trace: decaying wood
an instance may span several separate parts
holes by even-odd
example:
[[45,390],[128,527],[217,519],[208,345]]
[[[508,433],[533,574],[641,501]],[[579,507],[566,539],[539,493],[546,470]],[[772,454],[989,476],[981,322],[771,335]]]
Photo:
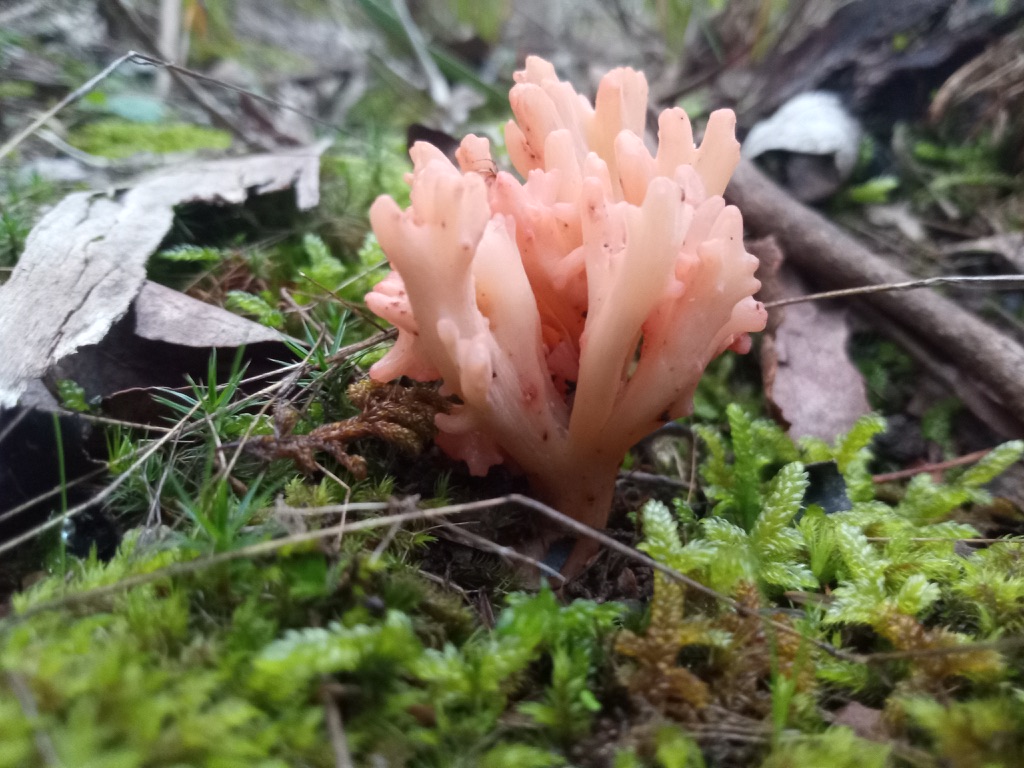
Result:
[[[909,281],[911,277],[873,252],[818,213],[796,201],[747,161],[741,161],[726,192],[726,199],[742,209],[747,228],[757,236],[775,235],[788,261],[823,288],[833,289]],[[866,294],[861,300],[885,316],[930,349],[935,356],[966,372],[1005,413],[1018,415],[1000,426],[999,431],[1008,436],[1021,436],[1024,431],[1024,348],[996,329],[988,325],[950,300],[930,290]],[[991,412],[976,415],[992,423]],[[976,411],[979,407],[967,401],[968,408]]]
[[37,224],[27,239],[25,250],[7,283],[0,287],[0,407],[14,406],[31,382],[43,376],[52,364],[83,346],[99,343],[114,322],[124,316],[144,285],[148,257],[158,248],[172,224],[175,206],[193,201],[227,204],[243,203],[248,196],[294,188],[298,207],[305,210],[318,204],[319,158],[323,145],[286,152],[199,163],[162,172],[143,181],[128,191],[111,194],[84,192],[68,195]]

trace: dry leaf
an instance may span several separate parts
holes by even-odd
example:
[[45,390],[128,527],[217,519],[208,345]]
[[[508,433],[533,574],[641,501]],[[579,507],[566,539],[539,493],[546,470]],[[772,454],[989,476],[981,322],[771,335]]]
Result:
[[285,337],[277,331],[154,282],[146,280],[134,302],[135,333],[145,339],[198,348],[227,347],[233,348],[263,342],[281,342]]
[[67,196],[37,224],[28,237],[25,250],[6,285],[0,286],[0,361],[0,407],[14,406],[31,382],[44,376],[53,364],[84,346],[98,344],[115,322],[124,316],[145,283],[147,258],[157,249],[173,222],[175,205],[196,201],[226,204],[242,203],[248,196],[294,188],[298,207],[305,210],[318,203],[319,158],[325,143],[289,152],[197,163],[152,175],[131,189],[111,194],[84,192]]
[[847,726],[853,730],[859,737],[874,741],[886,741],[887,735],[882,710],[865,706],[852,700],[836,711],[832,721],[833,725]]
[[[850,336],[845,312],[821,302],[807,302],[770,310],[769,323],[763,338],[761,353],[766,399],[780,421],[787,425],[791,437],[813,436],[830,442],[850,429],[859,417],[870,411],[863,378],[848,356],[846,347]],[[762,280],[761,299],[767,301],[809,293],[797,276],[783,266],[784,257],[772,237],[748,243],[748,249],[762,261],[757,277]]]
[[[243,361],[250,376],[266,373],[278,366],[273,360],[286,360],[292,355],[283,342],[286,337],[275,330],[151,281],[146,281],[125,317],[113,324],[98,344],[86,346],[50,366],[47,379],[71,379],[83,388],[89,400],[102,399],[104,413],[130,421],[149,422],[167,414],[152,400],[152,389],[181,386],[187,377],[199,379],[206,377],[211,349],[221,350],[217,359],[218,377],[221,381],[230,374],[236,348],[246,346]],[[20,399],[26,405],[27,392]]]

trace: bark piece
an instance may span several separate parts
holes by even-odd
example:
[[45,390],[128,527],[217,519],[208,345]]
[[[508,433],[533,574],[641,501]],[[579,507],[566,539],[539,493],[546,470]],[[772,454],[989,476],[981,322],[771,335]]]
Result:
[[13,406],[31,381],[41,378],[53,364],[84,346],[101,342],[111,325],[124,316],[145,282],[147,260],[163,240],[172,223],[175,205],[197,201],[224,204],[240,204],[249,196],[294,188],[298,208],[307,210],[318,202],[319,157],[326,145],[322,144],[289,152],[198,163],[149,176],[132,189],[111,194],[84,192],[67,196],[37,224],[29,236],[24,252],[9,281],[0,290],[0,407]]

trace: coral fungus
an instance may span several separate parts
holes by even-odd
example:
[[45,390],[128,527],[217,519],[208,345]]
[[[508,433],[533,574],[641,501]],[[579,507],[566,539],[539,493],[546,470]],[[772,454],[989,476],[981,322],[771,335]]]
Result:
[[696,384],[708,363],[727,348],[747,351],[750,333],[764,328],[767,313],[755,300],[757,259],[743,249],[741,213],[720,197],[740,156],[731,111],[713,112],[700,147],[695,147],[689,121],[682,109],[668,109],[659,116],[658,149],[653,156],[643,144],[648,86],[641,72],[617,68],[602,79],[594,106],[559,79],[550,63],[531,56],[509,94],[514,116],[505,133],[509,157],[525,183],[509,172],[496,172],[487,139],[469,135],[461,143],[458,169],[437,148],[421,142],[412,147],[411,206],[403,211],[392,198],[380,197],[371,208],[370,222],[394,270],[366,297],[368,307],[400,330],[395,346],[370,371],[381,382],[403,375],[422,381],[442,379],[444,392],[457,398],[449,414],[437,414],[438,445],[478,474],[506,460],[523,471],[537,497],[577,520],[597,528],[606,524],[619,465],[629,447],[665,422],[689,413]]

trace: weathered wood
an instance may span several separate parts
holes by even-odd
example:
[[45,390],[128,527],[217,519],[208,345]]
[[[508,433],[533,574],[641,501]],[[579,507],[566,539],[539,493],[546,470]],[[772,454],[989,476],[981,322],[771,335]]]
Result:
[[240,204],[251,194],[261,194],[294,188],[299,209],[310,208],[318,203],[319,158],[323,145],[286,152],[198,163],[159,173],[118,194],[83,192],[67,196],[34,227],[27,240],[25,250],[7,283],[0,287],[0,407],[13,407],[31,382],[43,376],[52,364],[83,346],[99,343],[113,323],[123,316],[144,285],[147,259],[157,249],[171,227],[175,206],[196,200],[219,204]]

